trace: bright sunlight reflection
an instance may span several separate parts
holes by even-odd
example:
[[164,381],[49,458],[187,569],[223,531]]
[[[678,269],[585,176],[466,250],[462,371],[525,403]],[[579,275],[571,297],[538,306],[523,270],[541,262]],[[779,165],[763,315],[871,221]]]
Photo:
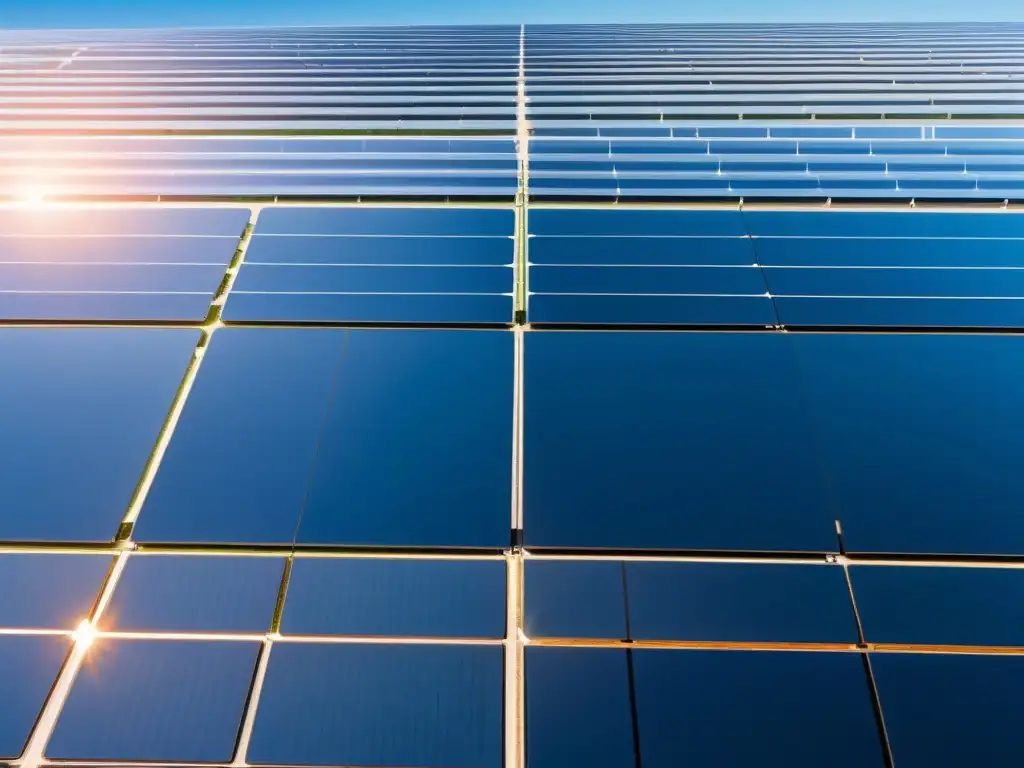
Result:
[[95,629],[89,620],[82,620],[72,635],[76,645],[80,646],[83,650],[88,648],[92,644],[95,639],[96,634]]

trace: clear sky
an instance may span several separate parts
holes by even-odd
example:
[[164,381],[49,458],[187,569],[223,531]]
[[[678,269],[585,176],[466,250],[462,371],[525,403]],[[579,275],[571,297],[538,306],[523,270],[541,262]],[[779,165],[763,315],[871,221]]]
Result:
[[493,0],[291,0],[0,0],[0,28],[133,27],[394,24],[549,23],[665,22],[878,21],[981,21],[1024,20],[1024,5],[1018,0],[855,0],[847,2],[824,2],[820,0],[731,0],[701,4],[692,0],[519,0],[510,3]]

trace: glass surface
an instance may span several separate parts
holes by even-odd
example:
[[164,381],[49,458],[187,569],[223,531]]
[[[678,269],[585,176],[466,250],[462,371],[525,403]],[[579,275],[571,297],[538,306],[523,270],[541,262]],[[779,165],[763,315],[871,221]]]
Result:
[[183,330],[123,329],[56,329],[8,328],[0,330],[0,358],[6,362],[0,381],[0,458],[4,479],[0,487],[0,539],[106,542],[115,534],[159,434],[198,340],[198,332]]
[[346,635],[502,638],[505,632],[505,563],[498,561],[418,560],[343,558],[337,559],[297,558],[293,564],[280,631],[289,634]]
[[66,701],[46,751],[48,757],[63,759],[226,762],[231,759],[260,644],[213,641],[124,640],[98,639],[89,649],[87,658]]
[[502,762],[502,716],[501,649],[496,647],[390,645],[315,645],[277,644],[272,651],[247,759],[256,764],[471,766],[498,768]]
[[12,552],[0,555],[0,627],[44,628],[72,630],[89,615],[112,562],[110,555],[49,554]]
[[280,558],[155,555],[135,555],[130,557],[101,621],[103,629],[120,631],[231,632],[268,632],[270,628],[285,563]]

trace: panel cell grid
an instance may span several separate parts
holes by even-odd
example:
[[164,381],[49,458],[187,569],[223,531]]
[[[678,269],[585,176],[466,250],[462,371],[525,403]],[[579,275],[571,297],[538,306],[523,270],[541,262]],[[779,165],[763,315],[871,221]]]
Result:
[[1020,378],[1024,357],[1024,146],[1021,25],[751,25],[717,24],[0,32],[0,762],[31,768],[56,764],[486,766],[513,768],[764,764],[794,766],[1011,765],[1024,753],[1015,717],[1024,627],[1017,619],[1024,544]]

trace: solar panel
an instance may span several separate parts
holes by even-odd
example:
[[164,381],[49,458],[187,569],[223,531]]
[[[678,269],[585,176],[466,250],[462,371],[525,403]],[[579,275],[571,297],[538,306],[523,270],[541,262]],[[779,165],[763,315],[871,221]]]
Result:
[[110,208],[69,215],[61,211],[0,211],[0,318],[8,320],[203,320],[249,218],[243,209],[211,209],[115,210]]
[[104,624],[105,629],[122,631],[209,632],[257,633],[270,631],[285,562],[279,558],[257,558],[163,555],[131,557],[113,593]]
[[334,559],[300,558],[293,563],[281,629],[286,634],[481,638],[500,639],[504,634],[505,565],[497,560],[464,561],[416,559]]
[[259,643],[205,641],[171,642],[160,640],[103,640],[98,640],[92,668],[79,675],[62,711],[46,753],[48,757],[105,760],[225,761],[230,759],[259,649]]
[[1018,389],[1024,174],[1019,25],[633,25],[0,32],[0,761],[27,768],[100,762],[138,768],[148,764],[568,766],[1013,764],[1021,749],[1014,717],[1021,635],[1012,607],[1023,554]]
[[[254,240],[258,260],[243,263],[224,317],[233,320],[448,322],[509,323],[512,318],[514,241],[512,212],[492,209],[318,209],[270,209],[256,226]],[[313,246],[313,257],[306,256],[308,244]]]
[[477,765],[495,768],[501,765],[501,652],[497,647],[338,644],[308,645],[283,644],[273,649],[248,756],[254,764]]
[[1013,694],[1020,682],[1024,669],[1019,657],[1003,656],[899,654],[873,654],[871,659],[886,708],[885,712],[894,758],[910,765],[925,765],[937,760],[954,764],[978,760],[992,764],[1014,759],[1021,751],[1021,737],[1014,718]]

